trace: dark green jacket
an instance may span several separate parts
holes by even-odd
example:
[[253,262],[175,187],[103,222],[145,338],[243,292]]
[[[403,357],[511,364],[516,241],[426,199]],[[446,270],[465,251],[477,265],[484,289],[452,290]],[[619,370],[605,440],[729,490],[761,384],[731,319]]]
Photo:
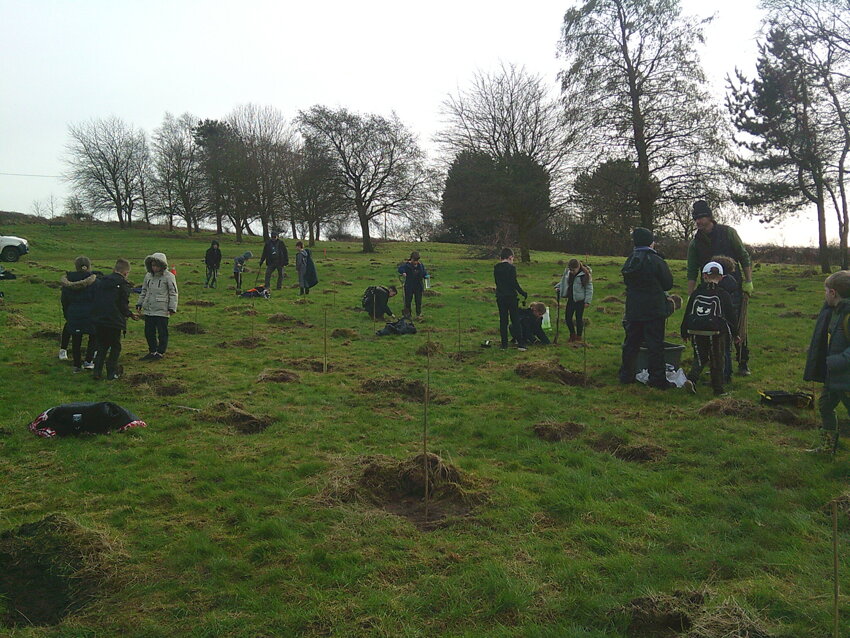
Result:
[[729,226],[716,223],[710,235],[698,230],[688,247],[687,260],[687,277],[689,281],[699,281],[700,272],[703,266],[711,260],[713,256],[722,255],[732,258],[739,264],[739,269],[749,267],[751,263],[750,256],[735,229]]
[[673,285],[672,274],[662,256],[648,247],[635,248],[631,256],[625,262],[621,270],[626,287],[625,319],[629,321],[647,321],[664,318],[668,315],[666,293]]
[[818,315],[807,358],[804,374],[804,380],[824,383],[825,390],[850,392],[850,340],[847,335],[850,330],[850,325],[845,332],[845,318],[850,312],[850,300],[841,300],[835,308],[825,304]]

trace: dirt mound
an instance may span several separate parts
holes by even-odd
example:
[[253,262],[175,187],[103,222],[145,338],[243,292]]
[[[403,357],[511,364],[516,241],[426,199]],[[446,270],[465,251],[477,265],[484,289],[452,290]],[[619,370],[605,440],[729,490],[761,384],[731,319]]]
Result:
[[[345,476],[333,482],[334,488],[325,495],[341,502],[366,502],[388,512],[408,519],[422,531],[444,526],[451,521],[468,516],[475,506],[483,502],[486,498],[477,482],[435,454],[429,453],[427,458],[421,454],[403,461],[382,455],[358,457],[345,471]],[[425,516],[425,498],[426,480],[428,491],[428,517]]]
[[585,426],[581,424],[573,422],[565,422],[559,423],[543,422],[535,425],[533,428],[534,433],[540,438],[545,441],[552,442],[558,442],[564,440],[574,439],[585,430]]
[[236,347],[248,349],[253,349],[259,346],[264,342],[263,338],[254,336],[256,337],[246,337],[230,342],[221,342],[216,346],[222,348],[232,347]]
[[423,296],[428,297],[436,297],[441,296],[441,293],[435,290],[431,289],[427,289],[423,291]]
[[160,372],[146,372],[127,375],[123,378],[124,384],[135,387],[143,385],[156,385],[167,377],[165,374]]
[[267,321],[272,324],[285,325],[291,325],[308,328],[314,328],[313,324],[307,323],[299,319],[297,319],[284,313],[276,313],[268,317]]
[[156,387],[156,393],[162,397],[167,397],[174,396],[188,392],[188,387],[186,384],[179,381],[174,381],[169,383],[161,384]]
[[722,397],[708,402],[699,409],[699,413],[703,415],[710,415],[731,416],[747,420],[756,420],[781,423],[787,425],[806,429],[816,426],[812,421],[799,415],[787,408],[780,406],[766,407],[750,401],[728,397]]
[[794,310],[796,311],[790,311],[776,315],[777,317],[782,318],[800,318],[804,317],[803,312]]
[[297,305],[305,305],[312,304],[313,302],[305,297],[301,297],[297,299],[296,299],[293,303]]
[[537,361],[518,364],[515,369],[516,374],[524,378],[533,379],[538,379],[573,386],[586,386],[596,385],[588,378],[586,378],[584,374],[568,370],[556,362],[550,362]]
[[298,373],[282,369],[265,369],[257,377],[257,382],[264,382],[285,383],[296,382],[300,380]]
[[255,415],[247,411],[241,402],[218,402],[199,412],[199,417],[206,421],[225,424],[233,427],[242,434],[252,434],[262,432],[274,422],[270,417]]
[[416,354],[424,356],[433,356],[443,352],[443,347],[440,343],[432,341],[428,341],[417,347]]
[[354,283],[348,281],[342,280],[336,280],[331,282],[332,285],[339,286],[352,286],[353,284]]
[[609,453],[616,458],[626,461],[637,462],[654,462],[667,456],[667,450],[659,446],[653,444],[627,445],[625,440],[620,436],[608,433],[604,433],[590,443],[590,447],[598,452]]
[[349,328],[336,328],[331,332],[331,336],[337,338],[344,338],[348,339],[353,338],[357,338],[358,334],[356,330]]
[[53,340],[59,341],[60,337],[60,333],[54,330],[44,329],[33,332],[31,336],[34,338],[39,338]]
[[600,300],[604,303],[625,303],[624,300],[616,296],[608,296]]
[[[425,395],[425,384],[421,381],[417,379],[397,378],[382,378],[378,379],[370,379],[363,382],[362,388],[366,393],[379,392],[392,393],[411,400],[424,401]],[[431,389],[429,400],[434,403],[443,404],[448,403],[449,399],[442,397],[438,397]]]
[[479,283],[474,279],[464,279],[461,283],[469,285],[473,285]]
[[185,322],[175,325],[174,329],[181,333],[190,334],[203,334],[207,332],[199,323],[191,322]]
[[183,304],[189,306],[208,307],[216,306],[215,302],[204,300],[191,300],[187,301]]
[[694,616],[698,614],[705,602],[705,595],[701,592],[675,592],[671,595],[654,594],[633,599],[616,611],[626,615],[629,619],[626,635],[637,638],[671,638],[683,635],[694,626]]
[[731,598],[725,600],[717,606],[710,609],[704,608],[702,612],[694,621],[691,629],[685,638],[734,638],[738,637],[753,638],[772,638],[772,634],[764,627],[762,622],[750,612],[740,606],[735,599]]
[[[322,360],[317,358],[292,358],[285,360],[285,363],[299,370],[307,370],[315,372],[324,372],[324,365]],[[328,371],[331,371],[336,367],[328,362]]]
[[57,624],[67,615],[79,610],[110,585],[117,585],[117,552],[110,540],[98,532],[84,528],[61,514],[53,514],[39,521],[22,525],[0,534],[0,628],[33,625],[44,626]]

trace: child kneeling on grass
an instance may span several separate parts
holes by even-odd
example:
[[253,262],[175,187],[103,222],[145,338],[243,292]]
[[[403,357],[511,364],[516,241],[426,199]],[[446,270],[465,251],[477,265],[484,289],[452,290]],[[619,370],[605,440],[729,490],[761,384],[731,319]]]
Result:
[[[514,342],[530,345],[540,344],[541,345],[549,345],[550,341],[542,327],[542,320],[546,312],[546,305],[540,302],[530,303],[528,308],[520,308],[518,311],[519,323],[510,325],[510,333]],[[517,328],[522,331],[522,335],[517,334]]]
[[162,359],[166,351],[168,343],[168,327],[169,317],[177,311],[178,295],[175,276],[168,269],[166,254],[160,253],[154,253],[145,258],[146,273],[136,308],[143,315],[145,323],[145,335],[148,345],[149,353],[140,358],[145,361]]
[[850,271],[842,270],[829,275],[825,281],[825,303],[817,317],[804,372],[804,380],[824,383],[823,392],[819,400],[819,410],[822,422],[819,434],[820,443],[807,451],[834,453],[838,443],[838,427],[835,409],[841,402],[850,413],[850,342],[848,324],[850,320]]

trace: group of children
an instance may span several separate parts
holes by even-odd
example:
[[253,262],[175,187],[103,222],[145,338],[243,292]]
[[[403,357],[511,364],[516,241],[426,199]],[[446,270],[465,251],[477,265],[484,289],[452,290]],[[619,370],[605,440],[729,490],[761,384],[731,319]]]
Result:
[[[286,248],[277,233],[273,233],[272,238],[266,245],[258,267],[265,262],[267,266],[264,288],[269,290],[272,274],[278,272],[277,290],[281,290],[284,273],[284,267],[289,264]],[[295,269],[298,277],[300,295],[308,295],[310,291],[318,282],[317,272],[311,251],[305,247],[302,241],[297,241],[295,245],[297,249]],[[205,286],[214,288],[218,270],[221,260],[221,255],[218,242],[214,240],[211,246],[206,252],[205,261],[207,268],[207,279]],[[253,256],[252,251],[247,251],[233,259],[233,274],[237,296],[242,293],[243,277],[247,263]]]

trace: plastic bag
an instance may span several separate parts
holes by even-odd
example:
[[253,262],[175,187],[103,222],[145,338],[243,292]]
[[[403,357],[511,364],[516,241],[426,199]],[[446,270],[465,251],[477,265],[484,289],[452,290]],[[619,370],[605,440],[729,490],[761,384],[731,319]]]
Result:
[[[675,384],[679,388],[683,387],[687,380],[687,376],[682,368],[674,368],[671,364],[666,364],[666,376],[667,380]],[[649,380],[649,374],[647,369],[642,369],[634,376],[639,383],[647,384]]]
[[550,312],[548,306],[547,306],[544,314],[542,318],[542,329],[549,331],[552,329]]

